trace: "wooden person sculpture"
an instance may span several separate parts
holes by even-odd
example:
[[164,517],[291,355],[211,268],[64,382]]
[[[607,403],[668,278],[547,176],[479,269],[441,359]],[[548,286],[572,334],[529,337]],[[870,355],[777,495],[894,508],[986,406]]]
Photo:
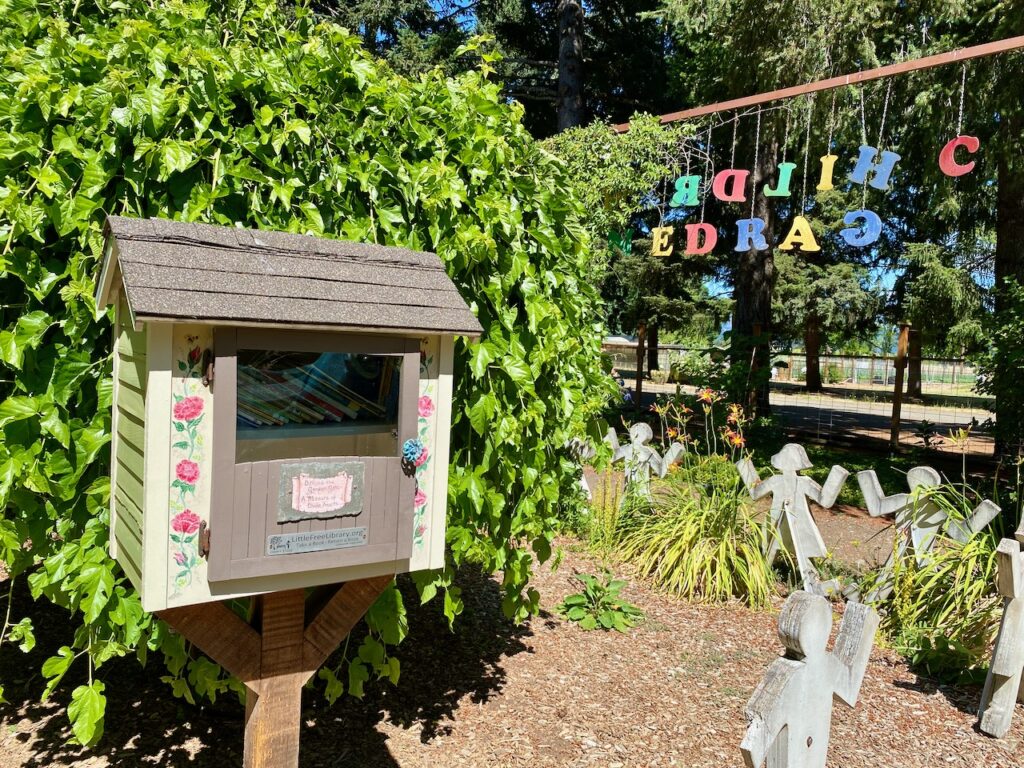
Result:
[[[948,521],[948,516],[932,499],[921,495],[922,491],[941,485],[943,480],[937,471],[929,467],[913,467],[906,475],[910,491],[885,497],[874,469],[858,472],[857,479],[869,512],[873,517],[894,515],[898,538],[894,549],[882,568],[876,585],[864,598],[868,603],[883,600],[891,594],[893,587],[893,569],[897,559],[904,557],[909,549],[914,553],[918,566],[924,566],[935,542],[936,537],[944,525],[950,538],[962,544],[992,521],[1000,513],[1000,508],[989,500],[982,501],[967,521]],[[851,599],[858,599],[859,595],[851,594]]]
[[830,731],[833,701],[837,700],[852,708],[856,703],[868,662],[879,617],[872,609],[862,604],[848,603],[833,650],[828,653],[827,646],[833,621],[831,603],[825,598],[797,590],[787,599],[779,619],[779,637],[786,649],[784,656],[772,662],[744,710],[749,725],[741,746],[746,767],[759,768],[767,760],[767,768],[825,768]]
[[669,468],[684,448],[680,443],[673,443],[666,452],[664,457],[656,450],[648,444],[653,438],[653,431],[649,425],[640,421],[629,428],[630,444],[620,445],[615,429],[609,429],[605,439],[613,449],[613,462],[620,460],[624,461],[624,470],[627,486],[633,485],[643,496],[650,497],[650,481],[652,472],[659,477],[664,477]]
[[823,582],[811,560],[817,557],[826,557],[827,550],[808,507],[808,498],[828,509],[834,504],[842,485],[849,473],[839,466],[833,466],[823,487],[810,478],[798,473],[813,467],[803,447],[798,444],[787,444],[771,458],[772,466],[781,472],[762,481],[750,460],[746,457],[736,465],[753,498],[758,499],[772,493],[771,518],[773,530],[779,535],[773,535],[768,545],[767,555],[771,562],[784,545],[796,561],[806,591],[814,594],[825,595],[838,590],[838,583],[833,580]]
[[1015,535],[1016,540],[1003,539],[998,548],[998,591],[1005,599],[1003,616],[982,698],[979,714],[979,727],[983,732],[1001,739],[1010,728],[1016,701],[1024,702],[1024,593],[1024,520]]

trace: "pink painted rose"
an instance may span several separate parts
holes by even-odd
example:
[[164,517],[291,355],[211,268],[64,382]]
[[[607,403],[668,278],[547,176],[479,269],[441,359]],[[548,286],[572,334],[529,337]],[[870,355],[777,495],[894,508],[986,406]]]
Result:
[[421,538],[425,535],[426,531],[426,525],[421,524],[416,528],[415,535]]
[[427,497],[423,490],[417,487],[414,498],[414,507],[422,507],[426,505],[427,501]]
[[428,457],[428,448],[424,447],[420,455],[414,462],[414,467],[419,467],[425,463]]
[[171,523],[172,530],[180,534],[189,535],[196,533],[199,529],[201,520],[197,514],[187,509],[172,518]]
[[434,413],[435,407],[432,399],[428,396],[421,396],[418,400],[418,413],[420,417],[429,418]]
[[194,485],[198,479],[200,474],[199,467],[197,463],[188,459],[183,459],[176,464],[176,475],[179,480],[190,485]]
[[174,560],[176,564],[180,566],[184,566],[187,560],[183,552],[179,551],[175,551],[173,555]]
[[188,421],[196,418],[202,413],[204,405],[202,398],[198,396],[189,396],[176,403],[173,408],[173,415],[176,420],[183,421]]

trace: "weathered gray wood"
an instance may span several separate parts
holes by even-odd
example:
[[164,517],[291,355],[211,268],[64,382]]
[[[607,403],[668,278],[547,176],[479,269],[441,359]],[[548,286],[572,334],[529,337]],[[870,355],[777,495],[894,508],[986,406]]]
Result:
[[749,458],[742,459],[735,465],[755,501],[771,493],[772,497],[770,517],[773,534],[768,544],[766,555],[773,561],[783,546],[795,559],[806,591],[818,595],[826,595],[838,591],[838,583],[834,580],[822,581],[811,559],[828,556],[827,548],[810,512],[808,500],[814,501],[826,509],[832,507],[849,473],[841,467],[833,465],[823,488],[810,478],[799,474],[813,466],[802,446],[790,443],[771,458],[772,466],[781,472],[762,481]]
[[[946,513],[925,494],[927,490],[942,485],[942,477],[935,469],[921,465],[912,469],[906,474],[910,492],[885,496],[874,469],[858,472],[857,479],[869,512],[873,517],[894,516],[897,542],[880,572],[875,586],[863,599],[872,603],[885,599],[892,593],[895,563],[909,553],[913,554],[919,567],[925,567],[937,537],[944,527],[948,536],[961,544],[990,523],[1000,513],[1000,508],[990,501],[984,499],[967,521],[950,521]],[[848,597],[854,600],[862,599],[857,591],[851,591]]]
[[[674,443],[667,449],[664,457],[656,450],[648,444],[653,438],[653,432],[650,426],[643,422],[639,422],[628,428],[629,444],[621,445],[614,429],[610,428],[605,437],[605,441],[613,449],[612,462],[622,461],[627,488],[649,498],[651,477],[652,473],[663,479],[671,465],[686,448],[680,443]],[[584,483],[584,488],[589,494],[589,490]],[[624,495],[623,503],[627,502]]]
[[828,749],[833,702],[838,701],[851,707],[855,705],[868,662],[879,619],[873,610],[861,604],[848,604],[833,652],[826,651],[832,624],[832,609],[827,599],[798,590],[787,599],[779,619],[779,637],[786,650],[785,657],[773,661],[748,703],[745,712],[749,725],[740,748],[747,768],[758,768],[767,761],[768,768],[825,768]]
[[997,584],[999,592],[1004,598],[1004,611],[979,709],[979,729],[996,738],[1003,738],[1009,730],[1017,700],[1024,704],[1024,521],[1016,533],[1016,540],[1002,539],[998,549],[998,573]]

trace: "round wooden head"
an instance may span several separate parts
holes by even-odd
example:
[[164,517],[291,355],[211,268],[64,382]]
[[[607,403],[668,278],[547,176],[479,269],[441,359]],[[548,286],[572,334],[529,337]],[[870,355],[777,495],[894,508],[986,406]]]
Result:
[[772,466],[778,470],[783,471],[789,470],[798,471],[809,469],[813,466],[809,459],[803,446],[794,443],[790,443],[783,446],[781,450],[770,458]]
[[924,466],[919,466],[909,470],[907,474],[907,479],[910,489],[914,490],[919,487],[927,488],[936,487],[942,483],[942,479],[938,471],[930,467]]
[[801,591],[796,591],[787,599],[780,615],[778,631],[780,640],[787,650],[787,656],[801,658],[822,654],[825,650],[830,634],[833,620],[831,605],[826,598]]

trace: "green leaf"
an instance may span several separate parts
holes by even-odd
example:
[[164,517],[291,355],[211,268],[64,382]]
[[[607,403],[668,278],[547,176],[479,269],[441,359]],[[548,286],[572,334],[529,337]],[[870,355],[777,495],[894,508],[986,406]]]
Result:
[[78,686],[72,693],[72,698],[67,711],[76,743],[86,746],[94,746],[103,735],[106,700],[103,694],[104,684],[98,680],[94,680],[91,684]]
[[473,349],[471,353],[470,369],[475,377],[479,379],[483,377],[488,365],[494,360],[494,355],[491,347],[486,343],[478,343]]
[[42,664],[42,675],[48,680],[44,689],[42,700],[46,701],[66,673],[75,657],[74,652],[67,646],[62,646],[58,651],[56,656],[51,656]]
[[25,617],[11,627],[9,631],[9,639],[16,642],[20,641],[19,648],[22,652],[27,653],[31,651],[35,646],[36,642],[31,619],[29,617]]
[[360,699],[364,696],[364,684],[368,681],[370,676],[367,667],[358,659],[354,659],[349,662],[348,683],[348,689],[351,695]]
[[20,396],[13,396],[0,403],[0,427],[4,427],[11,423],[31,418],[39,415],[38,399],[34,397]]
[[285,133],[294,134],[298,137],[303,144],[309,145],[311,140],[311,129],[305,121],[298,119],[291,119],[286,122],[285,127]]

